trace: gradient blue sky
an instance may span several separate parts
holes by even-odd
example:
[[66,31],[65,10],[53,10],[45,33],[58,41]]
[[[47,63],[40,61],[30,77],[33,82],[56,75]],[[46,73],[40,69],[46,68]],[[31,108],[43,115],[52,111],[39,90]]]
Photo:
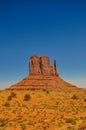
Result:
[[0,89],[3,89],[17,82],[29,74],[28,70],[29,60],[30,56],[35,55],[45,55],[50,57],[51,59],[51,64],[53,64],[54,57],[57,61],[57,64],[59,73],[61,77],[67,81],[80,87],[86,87],[86,1],[84,0],[0,0]]

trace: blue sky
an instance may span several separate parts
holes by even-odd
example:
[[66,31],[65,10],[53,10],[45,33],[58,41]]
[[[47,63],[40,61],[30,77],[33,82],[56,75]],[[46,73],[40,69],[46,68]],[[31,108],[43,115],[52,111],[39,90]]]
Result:
[[0,3],[0,89],[3,89],[17,82],[22,79],[29,74],[29,68],[28,70],[29,60],[30,56],[35,55],[42,55],[49,56],[51,59],[51,63],[53,66],[53,60],[56,59],[57,61],[57,65],[59,73],[60,76],[65,80],[80,87],[86,87],[86,1],[84,0],[50,0],[1,0]]

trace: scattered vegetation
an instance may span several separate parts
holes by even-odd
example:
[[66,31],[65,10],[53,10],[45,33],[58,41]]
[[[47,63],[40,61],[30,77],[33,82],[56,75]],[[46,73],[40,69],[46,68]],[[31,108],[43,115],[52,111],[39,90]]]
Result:
[[5,127],[7,125],[8,121],[8,119],[2,118],[0,118],[0,127]]
[[4,105],[5,106],[10,106],[10,103],[9,102],[5,102]]
[[34,92],[29,90],[29,91],[23,90],[25,91],[4,91],[0,92],[0,130],[43,130],[85,130],[86,128],[86,103],[85,101],[86,93],[82,91],[76,90],[70,91],[66,90],[62,91],[46,90],[35,90]]
[[85,97],[84,102],[86,102],[86,98]]
[[8,96],[7,100],[12,100],[12,96]]
[[10,96],[13,98],[17,97],[16,96],[16,93],[15,92],[11,92]]
[[42,90],[48,94],[49,92],[49,90],[48,89],[44,89]]
[[29,94],[25,94],[24,99],[24,101],[29,101],[31,97]]
[[78,99],[78,96],[74,94],[72,97],[72,99]]
[[76,124],[76,120],[72,118],[66,118],[66,123],[72,123],[70,124],[75,125]]
[[7,100],[11,100],[16,97],[16,93],[12,92],[11,92],[7,99]]

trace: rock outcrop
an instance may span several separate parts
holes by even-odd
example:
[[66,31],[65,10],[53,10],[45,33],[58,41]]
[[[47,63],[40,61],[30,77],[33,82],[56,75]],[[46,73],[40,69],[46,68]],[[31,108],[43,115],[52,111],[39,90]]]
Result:
[[8,90],[31,90],[46,89],[74,89],[72,88],[76,89],[76,87],[75,86],[70,84],[70,83],[65,82],[64,80],[59,77],[57,70],[56,64],[56,60],[54,60],[54,67],[50,65],[50,61],[49,57],[43,56],[33,56],[30,58],[29,67],[29,73],[30,75],[24,78],[24,79],[8,88]]
[[56,66],[56,59],[54,62],[54,67],[50,65],[50,61],[49,57],[43,56],[32,56],[30,59],[30,64],[29,62],[30,66],[30,75],[39,75],[52,76],[58,76],[58,74]]

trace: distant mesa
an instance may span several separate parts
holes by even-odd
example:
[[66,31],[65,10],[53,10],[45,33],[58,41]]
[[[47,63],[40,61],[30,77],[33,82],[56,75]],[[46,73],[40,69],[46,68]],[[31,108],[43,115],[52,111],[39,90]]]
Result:
[[31,90],[46,89],[72,89],[72,88],[76,89],[77,87],[65,81],[61,78],[60,77],[58,73],[58,71],[56,65],[56,60],[54,60],[54,66],[52,66],[50,65],[50,61],[49,57],[45,56],[31,56],[29,63],[29,76],[25,77],[24,79],[8,88],[6,89],[11,90]]

